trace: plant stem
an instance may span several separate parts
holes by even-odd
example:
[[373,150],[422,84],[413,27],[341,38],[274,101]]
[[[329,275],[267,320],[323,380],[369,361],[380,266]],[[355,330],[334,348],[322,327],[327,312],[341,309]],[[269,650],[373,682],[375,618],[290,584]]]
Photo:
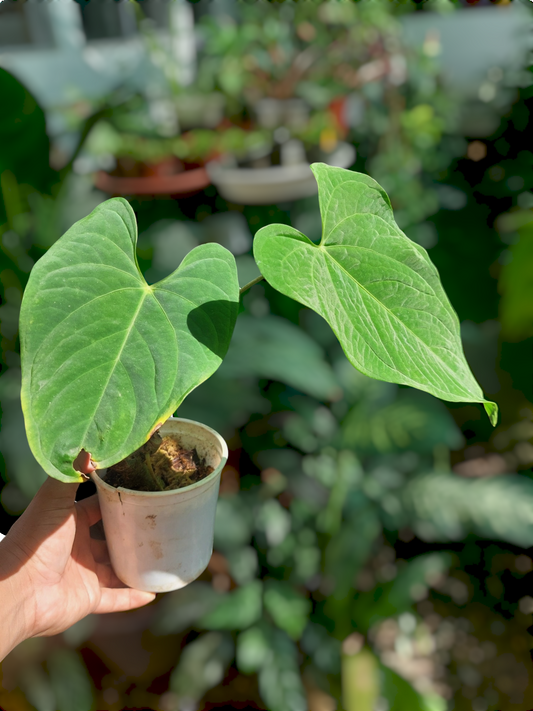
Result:
[[263,280],[265,278],[261,275],[256,278],[245,285],[241,288],[240,289],[240,295],[242,295],[253,286]]

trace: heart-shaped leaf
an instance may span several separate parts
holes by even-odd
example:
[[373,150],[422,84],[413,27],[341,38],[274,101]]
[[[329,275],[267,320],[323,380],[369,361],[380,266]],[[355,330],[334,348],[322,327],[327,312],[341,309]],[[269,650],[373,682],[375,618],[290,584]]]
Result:
[[187,394],[217,370],[228,348],[238,311],[239,291],[235,261],[232,254],[218,244],[204,244],[192,250],[173,274],[155,285],[147,285],[139,270],[135,252],[137,233],[135,216],[127,201],[117,197],[100,205],[87,217],[75,224],[34,267],[23,300],[20,319],[22,366],[22,402],[28,439],[35,457],[48,474],[64,481],[81,480],[72,463],[83,448],[101,468],[111,466],[145,443],[154,427],[173,413]]
[[285,225],[270,225],[259,230],[254,240],[254,256],[263,276],[274,288],[316,311],[328,322],[337,336],[349,361],[361,372],[376,379],[413,386],[448,401],[483,403],[493,425],[497,419],[497,405],[485,399],[466,362],[460,338],[459,321],[442,287],[438,273],[424,249],[406,237],[395,223],[390,202],[384,190],[369,176],[319,163],[311,166],[317,181],[323,226],[322,241],[317,245],[293,228]]

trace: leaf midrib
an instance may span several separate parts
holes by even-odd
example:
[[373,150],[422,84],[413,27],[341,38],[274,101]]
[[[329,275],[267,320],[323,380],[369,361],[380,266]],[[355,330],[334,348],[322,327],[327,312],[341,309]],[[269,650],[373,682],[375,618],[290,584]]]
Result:
[[[327,253],[334,262],[340,265],[340,263],[336,260],[333,257],[329,252],[328,249],[338,245],[327,245],[325,246],[321,245],[317,245],[313,243],[309,243],[311,244],[305,246],[323,250]],[[291,256],[299,251],[299,247],[295,246],[293,250],[285,254],[280,261],[280,265],[289,260]],[[435,316],[437,320],[448,332],[455,341],[456,337],[449,327],[443,322]],[[374,251],[369,248],[363,247],[356,245],[342,245],[342,248],[351,247],[359,249],[366,249],[370,251]],[[433,294],[429,294],[421,291],[417,289],[421,293],[427,295],[432,296],[438,300],[441,305],[443,305],[437,294],[433,290]],[[410,288],[416,289],[416,287],[414,287],[398,280],[394,280],[380,280],[381,282],[386,281],[393,281],[404,284]],[[379,255],[397,262],[402,265],[403,263],[398,260],[394,260],[393,258],[386,255]],[[431,287],[427,281],[425,282],[431,289]],[[375,297],[374,297],[381,305],[381,302]],[[354,279],[358,285],[360,283]],[[382,308],[387,308],[384,304]],[[376,252],[375,252],[376,254],[381,254]],[[361,284],[361,288],[365,288],[362,286]],[[367,291],[369,290],[364,289]],[[350,272],[345,272],[348,273]],[[376,282],[371,282],[374,283]]]
[[[319,245],[313,244],[318,247],[334,247],[355,248],[366,249],[360,245],[332,244],[326,244],[327,240],[331,237],[332,233],[345,221],[354,217],[361,217],[367,215],[372,216],[381,221],[389,230],[387,235],[400,239],[404,238],[411,248],[413,255],[422,260],[426,268],[434,268],[425,251],[421,255],[417,248],[422,249],[421,247],[407,237],[396,225],[392,225],[379,215],[369,212],[356,212],[347,216],[335,224],[331,229],[326,236],[323,236]],[[445,309],[450,305],[445,294],[433,293]],[[396,226],[398,231],[397,235],[392,234],[389,229]],[[401,264],[405,263],[392,257],[388,257]],[[376,250],[372,250],[378,254],[386,256]],[[426,283],[430,286],[429,282],[426,279]],[[353,182],[357,183],[357,181],[348,181]],[[392,214],[392,207],[390,211]]]
[[[130,326],[127,331],[123,342],[114,364],[110,371],[110,373],[105,385],[102,389],[100,397],[91,417],[81,440],[84,444],[90,427],[100,406],[108,387],[110,381],[120,360],[123,351],[142,307],[149,293],[152,293],[145,290],[139,303],[139,305],[135,313],[132,318]],[[137,410],[137,402],[135,392],[133,389],[133,396],[135,399],[136,405],[135,409]]]
[[[405,328],[410,333],[414,336],[414,338],[422,344],[425,350],[430,352],[444,367],[446,371],[452,374],[452,380],[454,380],[455,373],[451,369],[449,365],[444,362],[440,356],[436,353],[415,333],[385,305],[370,292],[352,275],[328,252],[326,247],[319,245],[319,247],[333,263],[337,265],[359,288],[367,294],[380,306]],[[472,395],[468,390],[465,394]]]

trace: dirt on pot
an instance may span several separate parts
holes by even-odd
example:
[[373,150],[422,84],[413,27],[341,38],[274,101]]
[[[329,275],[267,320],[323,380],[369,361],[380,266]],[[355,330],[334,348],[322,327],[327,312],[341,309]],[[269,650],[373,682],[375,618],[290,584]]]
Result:
[[107,470],[104,481],[115,488],[121,487],[138,491],[164,491],[182,488],[202,480],[214,471],[198,454],[196,449],[189,450],[181,446],[179,438],[173,435],[167,435],[163,437],[156,431],[147,443],[123,460]]

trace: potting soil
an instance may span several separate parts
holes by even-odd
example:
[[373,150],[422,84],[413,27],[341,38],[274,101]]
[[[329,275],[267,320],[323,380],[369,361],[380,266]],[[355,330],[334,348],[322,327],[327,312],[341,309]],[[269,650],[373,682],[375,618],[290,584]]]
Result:
[[182,447],[177,436],[169,435],[162,438],[157,431],[148,442],[128,457],[107,470],[105,481],[112,486],[121,487],[138,491],[156,491],[177,489],[185,487],[195,483],[206,477],[213,471],[213,467],[209,466],[199,456],[195,449],[189,450]]

